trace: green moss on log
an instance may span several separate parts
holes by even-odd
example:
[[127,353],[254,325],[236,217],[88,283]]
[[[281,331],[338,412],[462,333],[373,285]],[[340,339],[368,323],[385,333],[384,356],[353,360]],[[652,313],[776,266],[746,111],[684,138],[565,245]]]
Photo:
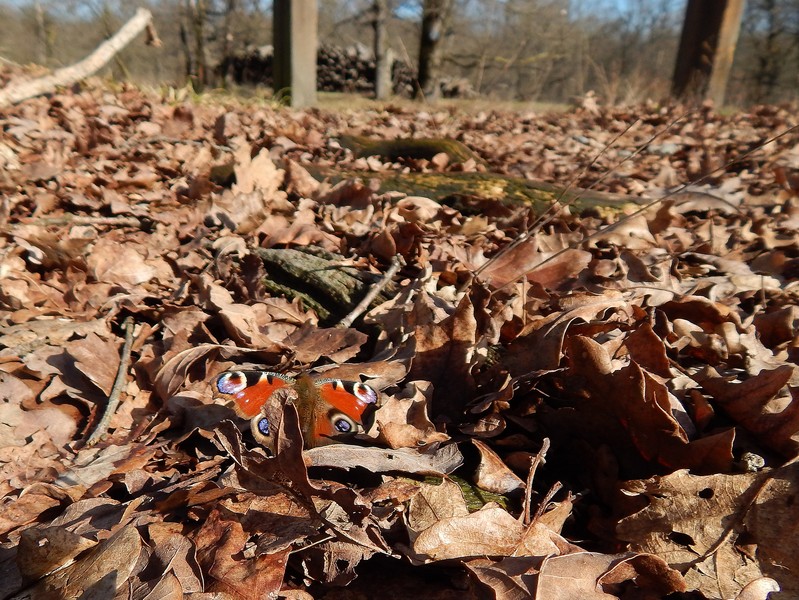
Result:
[[346,179],[357,178],[380,181],[380,193],[394,191],[413,196],[422,196],[460,208],[459,204],[466,199],[493,200],[504,204],[530,206],[538,214],[545,212],[557,200],[567,203],[579,212],[590,210],[602,212],[620,212],[631,206],[644,204],[650,200],[637,197],[576,188],[567,188],[546,182],[534,181],[486,172],[400,173],[392,171],[375,171],[338,170],[307,166],[310,173],[319,180],[326,179],[334,183]]
[[[343,257],[325,254],[321,256],[294,249],[267,249],[259,248],[254,251],[263,261],[267,274],[263,284],[272,295],[281,295],[291,299],[299,299],[305,307],[314,310],[322,322],[327,323],[338,321],[351,311],[367,292],[376,276],[364,273],[353,267],[342,266]],[[385,301],[396,292],[390,284],[373,302],[372,307]]]
[[363,136],[344,135],[338,139],[343,147],[351,150],[356,157],[377,156],[389,162],[393,162],[403,159],[424,159],[431,160],[435,155],[443,153],[447,155],[451,163],[462,163],[471,159],[479,164],[483,164],[483,160],[469,148],[457,140],[445,138],[405,138],[389,140],[376,139]]

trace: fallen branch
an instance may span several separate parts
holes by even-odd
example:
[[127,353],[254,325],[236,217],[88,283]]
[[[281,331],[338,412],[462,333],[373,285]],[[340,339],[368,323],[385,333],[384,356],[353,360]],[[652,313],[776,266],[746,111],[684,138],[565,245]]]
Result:
[[135,217],[99,217],[80,215],[70,215],[57,217],[27,218],[20,219],[19,225],[59,226],[64,225],[90,225],[120,227],[131,227],[140,228],[144,225],[141,220]]
[[54,91],[57,87],[70,85],[85,78],[101,69],[123,48],[144,30],[148,30],[148,44],[157,46],[161,44],[152,25],[152,14],[148,10],[140,8],[132,18],[112,37],[101,44],[93,53],[83,60],[73,65],[57,70],[51,75],[33,80],[11,85],[0,91],[0,108],[12,105],[27,99]]
[[114,414],[119,403],[122,390],[126,384],[127,376],[130,363],[131,348],[133,341],[134,323],[132,317],[127,317],[124,322],[125,334],[125,339],[121,353],[119,368],[103,414],[95,429],[87,440],[86,445],[91,446],[95,445],[103,435],[107,432],[111,419]]
[[520,517],[524,526],[530,526],[531,521],[532,487],[534,476],[538,466],[544,461],[547,452],[550,446],[550,442],[549,438],[544,438],[541,448],[531,462],[526,483],[525,495],[523,507]]
[[336,327],[349,328],[359,316],[366,311],[371,303],[393,278],[394,276],[404,263],[403,258],[399,255],[395,255],[389,267],[383,277],[370,288],[366,294],[353,310],[338,323]]

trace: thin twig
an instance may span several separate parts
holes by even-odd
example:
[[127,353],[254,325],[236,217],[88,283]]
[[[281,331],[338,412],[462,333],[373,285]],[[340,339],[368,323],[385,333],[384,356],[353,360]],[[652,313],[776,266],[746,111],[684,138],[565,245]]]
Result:
[[563,485],[560,481],[556,481],[552,486],[540,503],[536,512],[530,524],[535,523],[543,514],[547,506],[552,499],[555,495],[563,486]]
[[19,224],[24,225],[56,226],[63,225],[106,225],[120,227],[131,227],[142,228],[142,221],[135,217],[101,217],[78,215],[65,215],[60,217],[26,218],[20,219]]
[[103,414],[95,429],[86,442],[86,446],[92,446],[96,444],[103,435],[107,432],[111,419],[114,414],[119,403],[122,390],[126,383],[128,370],[130,365],[131,347],[133,342],[134,324],[133,318],[129,316],[125,320],[123,324],[125,331],[125,339],[121,353],[118,371]]
[[366,311],[371,303],[393,278],[396,273],[403,266],[404,261],[400,255],[395,255],[393,258],[389,267],[382,278],[371,287],[363,298],[350,313],[343,318],[337,325],[337,327],[346,328],[350,327],[359,316]]
[[530,466],[526,483],[524,503],[522,514],[523,520],[523,524],[526,526],[530,524],[531,518],[532,486],[535,473],[539,464],[543,462],[546,454],[550,446],[550,442],[549,438],[544,438],[542,445],[539,451],[533,459]]

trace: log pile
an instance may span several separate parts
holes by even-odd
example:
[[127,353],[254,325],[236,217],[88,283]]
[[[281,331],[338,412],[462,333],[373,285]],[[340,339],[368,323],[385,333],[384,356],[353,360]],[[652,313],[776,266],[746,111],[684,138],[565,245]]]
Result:
[[[320,45],[317,56],[317,86],[320,91],[347,92],[367,94],[374,94],[375,61],[371,51],[361,44],[344,48],[331,45]],[[220,71],[228,74],[236,84],[243,84],[272,86],[273,68],[273,47],[269,45],[251,49],[246,52],[231,57],[228,63],[221,66]],[[413,94],[415,75],[415,71],[401,60],[394,60],[392,67],[393,92],[397,95],[409,97]]]

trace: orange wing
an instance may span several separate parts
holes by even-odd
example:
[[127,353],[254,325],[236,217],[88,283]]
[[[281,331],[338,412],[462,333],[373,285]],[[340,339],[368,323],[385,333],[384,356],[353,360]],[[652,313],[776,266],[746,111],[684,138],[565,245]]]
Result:
[[305,442],[308,447],[323,445],[333,442],[339,437],[363,431],[363,417],[367,410],[377,403],[377,394],[373,389],[359,382],[325,379],[313,381],[318,388],[319,398],[312,414],[313,424],[307,433]]
[[219,396],[233,401],[235,409],[238,415],[247,418],[251,418],[259,414],[261,408],[274,391],[295,384],[293,379],[281,374],[265,371],[228,371],[218,376],[214,382],[215,396]]

